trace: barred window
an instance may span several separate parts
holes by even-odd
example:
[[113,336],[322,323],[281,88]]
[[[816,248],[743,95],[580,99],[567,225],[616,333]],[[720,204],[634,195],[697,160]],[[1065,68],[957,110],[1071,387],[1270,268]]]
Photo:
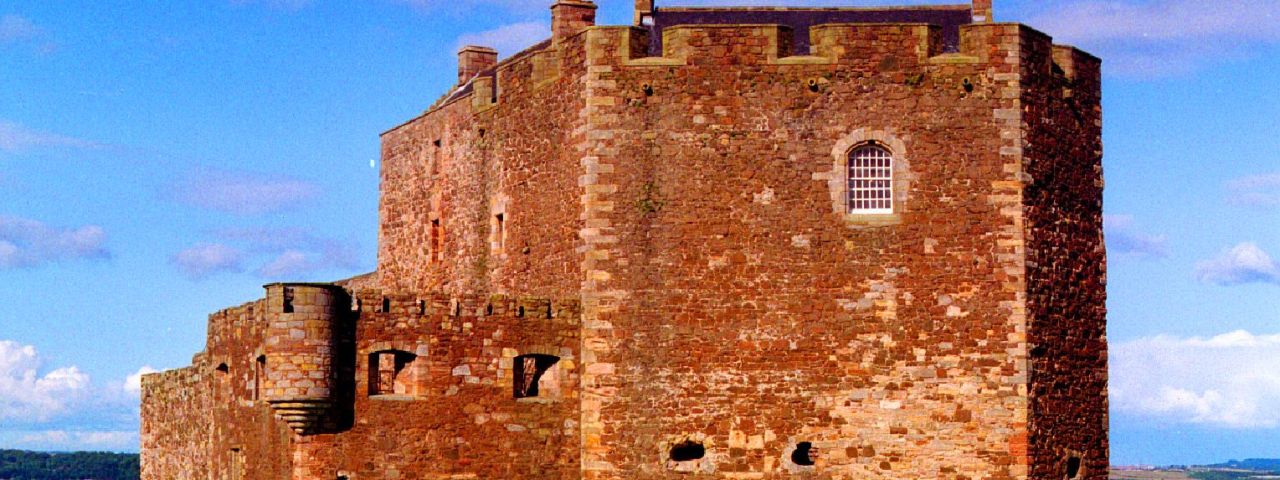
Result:
[[848,171],[848,211],[853,214],[886,214],[893,213],[893,157],[889,151],[878,145],[872,144],[856,148],[849,154]]

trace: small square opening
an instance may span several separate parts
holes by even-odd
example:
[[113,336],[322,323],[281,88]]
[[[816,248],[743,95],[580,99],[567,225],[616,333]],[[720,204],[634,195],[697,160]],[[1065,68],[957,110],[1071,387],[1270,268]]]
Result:
[[557,356],[541,354],[531,354],[515,357],[513,367],[514,398],[527,398],[545,396],[555,396],[558,392],[558,379],[553,371],[549,373],[559,360]]

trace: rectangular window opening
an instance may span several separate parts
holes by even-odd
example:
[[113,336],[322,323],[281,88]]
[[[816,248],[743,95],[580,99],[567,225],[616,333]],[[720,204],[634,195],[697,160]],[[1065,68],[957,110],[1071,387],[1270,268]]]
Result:
[[413,382],[411,365],[417,360],[417,356],[408,352],[396,350],[375,352],[369,355],[369,395],[412,395],[416,394]]
[[504,214],[500,213],[495,215],[495,227],[494,240],[495,250],[500,253],[504,251],[505,245],[505,223]]
[[868,145],[855,150],[849,155],[848,176],[848,204],[849,212],[855,214],[893,214],[893,192],[892,155],[886,150],[876,145]]
[[431,248],[429,253],[430,259],[433,263],[442,260],[443,256],[442,247],[443,249],[442,229],[441,224],[439,219],[435,219],[431,221],[431,229],[430,234]]
[[293,288],[284,288],[282,298],[283,302],[282,313],[294,313],[293,296]]
[[254,401],[260,400],[264,388],[264,384],[266,377],[266,355],[261,355],[256,358],[255,365],[255,378],[253,396]]

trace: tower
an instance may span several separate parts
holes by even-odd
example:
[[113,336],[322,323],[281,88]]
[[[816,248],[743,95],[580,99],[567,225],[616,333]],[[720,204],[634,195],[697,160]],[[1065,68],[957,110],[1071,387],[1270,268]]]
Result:
[[343,383],[337,361],[341,350],[344,318],[342,300],[346,295],[341,289],[332,285],[291,283],[266,285],[267,326],[265,336],[265,379],[263,397],[277,415],[299,434],[311,434],[336,428],[337,409]]
[[[144,379],[147,400],[202,394],[210,358],[238,360],[260,348],[267,358],[265,404],[223,404],[214,416],[181,416],[182,408],[144,400],[144,479],[180,478],[180,458],[201,456],[211,447],[191,432],[211,431],[221,448],[235,446],[259,478],[508,478],[548,480],[652,480],[673,478],[1104,479],[1108,468],[1105,255],[1102,233],[1101,65],[1099,59],[1024,25],[992,22],[991,3],[901,7],[668,7],[637,0],[635,25],[597,26],[592,1],[559,0],[551,8],[552,37],[500,61],[493,49],[470,46],[459,51],[458,83],[423,114],[383,133],[378,271],[332,284],[273,284],[250,310],[266,313],[258,326],[224,325],[226,314],[211,318],[211,340],[193,368]],[[239,471],[215,457],[210,472]],[[192,417],[209,429],[178,429]]]

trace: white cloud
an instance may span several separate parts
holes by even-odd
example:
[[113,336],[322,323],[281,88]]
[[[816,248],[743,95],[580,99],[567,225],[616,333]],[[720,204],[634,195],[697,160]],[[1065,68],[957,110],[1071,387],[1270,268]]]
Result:
[[79,431],[57,430],[38,431],[21,433],[14,441],[16,445],[26,448],[49,451],[67,451],[136,450],[139,444],[139,433],[135,431]]
[[1113,344],[1110,351],[1111,406],[1115,411],[1139,415],[1163,421],[1242,429],[1253,428],[1272,428],[1280,426],[1280,369],[1275,369],[1275,359],[1280,357],[1280,335],[1255,335],[1245,331],[1237,331],[1210,338],[1160,336]]
[[28,19],[15,14],[7,14],[0,18],[0,43],[23,40],[34,38],[41,34],[42,30]]
[[1280,173],[1271,173],[1244,177],[1232,181],[1227,184],[1229,195],[1229,202],[1233,204],[1267,209],[1280,208]]
[[97,384],[76,366],[66,366],[45,371],[44,362],[35,347],[8,340],[0,340],[0,447],[13,446],[43,450],[137,450],[138,440],[140,377],[156,370],[146,365],[123,379]]
[[280,229],[261,228],[263,229],[229,229],[218,232],[219,236],[226,240],[243,242],[249,250],[272,257],[269,261],[255,271],[259,276],[270,279],[299,279],[326,269],[354,270],[360,267],[355,243],[317,236],[303,229],[292,228]]
[[542,22],[523,22],[506,25],[486,31],[461,35],[456,43],[458,48],[468,45],[476,45],[490,47],[496,49],[501,56],[507,56],[521,51],[537,43],[550,37],[551,33],[549,24]]
[[127,376],[122,389],[128,394],[135,398],[139,398],[141,390],[141,376],[157,372],[159,371],[148,365],[142,367],[134,373]]
[[1026,22],[1051,34],[1059,41],[1077,44],[1098,54],[1107,60],[1108,69],[1127,76],[1144,78],[1185,73],[1223,59],[1248,57],[1256,45],[1280,43],[1280,3],[1273,0],[1221,0],[1209,6],[1198,0],[1092,0],[1069,2],[1048,2],[1049,7]]
[[74,259],[102,259],[111,256],[104,246],[106,238],[105,231],[101,227],[89,225],[77,228],[62,228],[52,227],[37,221],[19,217],[0,215],[0,270],[33,267],[53,262]]
[[1254,243],[1245,242],[1223,251],[1218,257],[1197,263],[1194,274],[1201,282],[1222,285],[1235,285],[1249,283],[1273,283],[1280,284],[1280,266],[1264,251]]
[[258,274],[263,277],[270,278],[276,278],[297,277],[318,270],[324,266],[324,262],[315,256],[295,250],[289,250],[282,253],[276,258],[259,269]]
[[1133,217],[1129,215],[1104,215],[1104,224],[1108,253],[1114,256],[1141,258],[1148,258],[1152,257],[1161,258],[1168,257],[1170,253],[1166,236],[1160,235],[1152,235],[1142,231],[1136,227]]
[[354,242],[321,237],[299,228],[237,228],[218,231],[213,234],[218,238],[218,243],[202,243],[177,254],[172,262],[184,275],[196,281],[218,272],[240,272],[245,270],[245,264],[261,264],[252,273],[264,278],[296,280],[326,270],[355,270],[361,267]]
[[102,145],[89,141],[63,135],[35,130],[11,121],[0,120],[0,152],[15,153],[34,149],[51,148],[98,148]]
[[214,243],[201,243],[182,251],[175,255],[171,261],[184,275],[194,280],[201,280],[215,273],[228,272],[239,272],[244,270],[242,263],[244,256],[239,250],[222,244]]
[[74,402],[89,389],[90,383],[89,377],[74,366],[55,369],[41,376],[39,372],[42,363],[34,347],[0,339],[0,420],[29,420],[44,421],[61,414]]
[[309,182],[280,176],[213,170],[201,170],[173,188],[173,195],[184,203],[206,209],[241,215],[255,215],[273,212],[295,207],[318,196],[320,192],[319,187]]

